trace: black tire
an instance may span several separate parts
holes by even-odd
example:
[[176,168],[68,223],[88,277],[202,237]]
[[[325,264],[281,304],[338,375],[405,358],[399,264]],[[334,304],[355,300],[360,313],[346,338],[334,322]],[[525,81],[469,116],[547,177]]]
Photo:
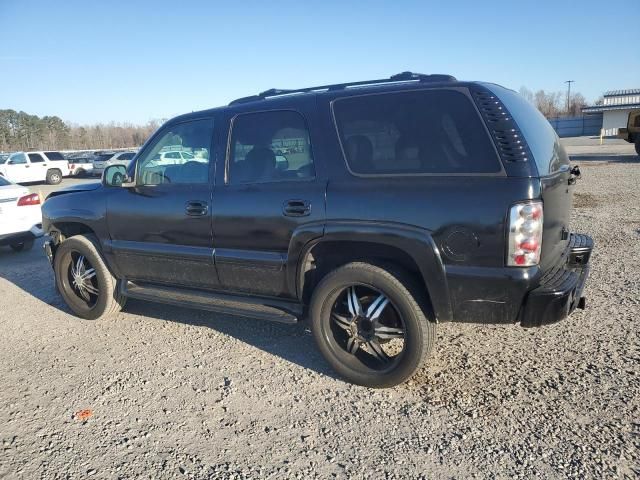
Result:
[[[127,298],[119,292],[117,279],[113,276],[107,267],[99,251],[97,239],[91,235],[77,235],[69,238],[62,242],[56,252],[54,263],[54,270],[56,285],[64,300],[74,313],[80,317],[92,320],[105,318],[118,312],[124,307]],[[92,291],[96,290],[97,294],[85,291],[87,299],[82,297],[78,288],[74,287],[72,272],[80,257],[87,273],[91,269],[95,270],[90,279]]]
[[[318,347],[325,358],[338,373],[350,382],[368,387],[381,388],[394,386],[403,382],[409,378],[421,367],[433,348],[436,334],[436,324],[428,319],[425,314],[427,304],[426,299],[415,285],[411,277],[402,271],[361,262],[354,262],[341,267],[328,274],[322,279],[313,292],[310,307],[311,328]],[[336,330],[336,325],[332,324],[335,311],[343,303],[339,300],[345,291],[349,294],[350,286],[361,291],[375,291],[388,300],[392,312],[401,323],[402,339],[403,345],[400,353],[393,357],[373,355],[357,345],[355,354],[344,348],[340,334],[344,336],[357,335],[341,326]],[[374,301],[372,301],[367,309],[364,303],[358,305],[368,316]],[[381,367],[373,366],[370,359],[375,357],[375,361],[380,360]],[[386,340],[376,341],[378,349]],[[351,327],[360,320],[351,320]],[[375,327],[369,331],[378,331]]]
[[27,251],[31,250],[34,244],[34,240],[33,239],[29,239],[19,243],[14,243],[10,244],[10,248],[16,252]]
[[47,171],[46,178],[46,183],[50,185],[56,185],[61,183],[62,181],[62,172],[58,169],[51,169]]
[[637,138],[635,141],[635,148],[636,152],[640,157],[640,138]]

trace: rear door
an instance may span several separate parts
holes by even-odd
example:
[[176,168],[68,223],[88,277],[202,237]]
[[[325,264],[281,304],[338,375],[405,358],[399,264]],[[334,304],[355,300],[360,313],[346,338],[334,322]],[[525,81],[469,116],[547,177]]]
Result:
[[[118,267],[127,279],[172,285],[215,289],[219,284],[213,260],[211,213],[213,167],[211,157],[214,118],[201,118],[164,126],[139,155],[136,164],[136,186],[129,188],[113,188],[109,193],[107,203],[107,218],[111,245]],[[164,149],[182,149],[186,150],[201,149],[204,153],[204,161],[179,165],[158,165],[154,158]]]
[[240,113],[229,118],[230,130],[224,168],[219,168],[213,206],[213,226],[216,264],[222,286],[230,290],[270,296],[295,297],[295,283],[287,280],[295,279],[298,251],[307,241],[322,234],[324,226],[326,181],[321,174],[313,146],[318,143],[312,132],[318,131],[313,126],[314,103],[310,100],[295,109]]
[[46,179],[47,163],[46,159],[39,153],[28,153],[29,163],[28,168],[28,173],[30,180],[34,182],[38,181],[42,181]]

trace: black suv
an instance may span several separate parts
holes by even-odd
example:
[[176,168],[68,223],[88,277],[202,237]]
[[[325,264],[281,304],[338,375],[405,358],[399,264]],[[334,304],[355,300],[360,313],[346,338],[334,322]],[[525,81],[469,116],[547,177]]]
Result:
[[517,323],[527,328],[557,321],[584,304],[583,291],[593,244],[590,237],[569,232],[572,191],[578,176],[546,118],[515,92],[493,84],[458,81],[449,75],[424,75],[407,72],[385,79],[291,90],[272,90],[234,101],[229,106],[183,115],[169,121],[148,140],[128,168],[116,165],[107,168],[100,184],[78,186],[51,194],[43,207],[43,224],[51,239],[44,247],[53,265],[57,287],[71,309],[82,318],[95,319],[118,312],[129,297],[289,323],[308,318],[319,348],[333,368],[352,382],[377,387],[396,385],[415,373],[432,349],[438,322]]

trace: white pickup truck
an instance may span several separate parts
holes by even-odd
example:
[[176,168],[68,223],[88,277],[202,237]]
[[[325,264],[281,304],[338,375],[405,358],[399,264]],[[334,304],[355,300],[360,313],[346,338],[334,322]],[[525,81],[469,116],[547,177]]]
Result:
[[52,151],[37,151],[33,152],[16,152],[12,154],[5,160],[0,160],[0,176],[1,176],[15,183],[34,182],[45,182],[49,184],[59,184],[64,176],[69,176],[70,173],[68,161],[58,152]]

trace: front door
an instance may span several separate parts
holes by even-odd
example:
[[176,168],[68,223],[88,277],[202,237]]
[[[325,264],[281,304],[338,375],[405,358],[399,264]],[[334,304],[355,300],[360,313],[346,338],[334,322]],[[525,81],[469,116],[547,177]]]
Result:
[[6,165],[5,164],[8,179],[15,183],[32,182],[30,172],[31,172],[30,167],[26,154],[19,152],[11,155],[7,160]]
[[217,185],[214,192],[213,225],[216,265],[222,285],[225,289],[269,296],[295,297],[295,281],[297,258],[301,246],[314,237],[322,235],[325,216],[324,199],[326,184],[319,174],[314,158],[308,122],[313,113],[311,104],[308,111],[278,110],[239,114],[230,120],[231,129],[225,168],[218,168]]
[[[171,124],[162,128],[144,148],[137,158],[135,168],[135,187],[113,188],[109,193],[107,203],[107,217],[111,246],[118,268],[127,279],[180,286],[210,289],[219,285],[213,259],[211,203],[212,199],[213,165],[212,158],[213,118],[201,118],[200,119]],[[194,155],[194,160],[181,164],[165,161],[162,154],[168,151],[186,151]]]

